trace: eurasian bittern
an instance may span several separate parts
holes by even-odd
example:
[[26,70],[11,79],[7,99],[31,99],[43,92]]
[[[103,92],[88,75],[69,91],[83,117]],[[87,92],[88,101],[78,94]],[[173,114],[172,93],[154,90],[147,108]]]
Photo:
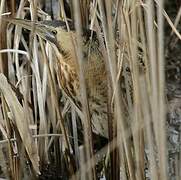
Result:
[[[70,29],[69,33],[65,22],[57,20],[51,21],[33,22],[28,20],[18,19],[8,19],[11,23],[19,25],[26,29],[31,30],[33,29],[35,33],[40,36],[51,44],[55,52],[57,59],[57,75],[60,87],[63,91],[81,110],[80,89],[79,77],[78,74],[79,70],[76,58],[75,44],[72,42],[76,42],[77,37],[72,24],[69,24]],[[93,37],[90,41],[90,30],[83,30],[82,39],[83,37],[83,53],[85,61],[85,76],[87,91],[87,95],[89,104],[92,126],[93,131],[97,134],[99,134],[105,137],[108,137],[108,132],[107,109],[107,80],[105,66],[103,56],[99,49],[99,44],[95,34],[93,32]]]

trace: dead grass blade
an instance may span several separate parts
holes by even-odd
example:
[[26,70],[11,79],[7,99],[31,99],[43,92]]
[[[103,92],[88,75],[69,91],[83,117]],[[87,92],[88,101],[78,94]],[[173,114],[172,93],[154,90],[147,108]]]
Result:
[[89,160],[92,158],[94,159],[93,152],[92,130],[92,126],[89,109],[89,103],[87,97],[86,86],[84,72],[86,71],[84,67],[82,43],[83,41],[81,34],[82,36],[82,26],[80,10],[80,4],[78,0],[73,3],[74,12],[75,24],[75,25],[77,36],[77,45],[79,45],[75,47],[77,51],[77,61],[79,66],[79,70],[80,90],[80,94],[82,95],[81,99],[83,110],[83,114],[84,116],[82,120],[84,131],[85,148],[86,156],[86,161],[90,163],[91,165],[89,166],[93,168],[88,171],[88,176],[90,180],[95,180],[96,178],[95,169],[95,165],[94,160],[92,161]]
[[[7,39],[6,33],[7,23],[3,21],[2,20],[1,14],[5,11],[6,5],[5,1],[6,2],[7,1],[2,0],[0,3],[0,49],[6,49],[7,47],[7,43],[6,39]],[[7,54],[0,54],[0,72],[6,74],[4,75],[8,76],[8,59]]]
[[23,109],[21,105],[17,99],[15,94],[8,83],[7,80],[3,74],[0,74],[0,89],[14,117],[16,125],[22,140],[26,150],[32,163],[34,169],[36,173],[39,173],[39,159],[38,155],[37,148],[30,132],[27,121],[26,116]]

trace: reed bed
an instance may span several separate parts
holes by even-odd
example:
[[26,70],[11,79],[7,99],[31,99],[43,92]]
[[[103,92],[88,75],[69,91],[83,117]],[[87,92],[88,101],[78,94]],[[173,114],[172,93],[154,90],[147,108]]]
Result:
[[[0,78],[0,164],[5,178],[16,180],[27,179],[44,179],[46,173],[52,173],[51,179],[85,179],[138,180],[148,179],[155,180],[170,180],[169,171],[166,118],[167,112],[167,102],[165,68],[166,64],[165,57],[166,48],[165,41],[165,22],[171,30],[170,37],[175,36],[178,44],[181,38],[178,28],[181,15],[181,5],[175,19],[171,19],[164,9],[164,0],[131,0],[114,0],[110,1],[94,0],[85,0],[65,1],[61,0],[43,1],[32,0],[8,1],[0,0],[0,67],[1,71]],[[83,108],[80,112],[67,96],[60,90],[57,82],[55,56],[52,46],[35,34],[35,29],[28,31],[4,20],[7,16],[36,21],[59,19],[66,21],[70,20],[74,22],[78,39],[76,44],[79,69],[79,77]],[[91,130],[91,120],[86,89],[83,49],[82,44],[82,33],[83,27],[96,31],[107,72],[109,101],[108,106],[109,139],[106,145],[100,144],[101,148],[94,147],[94,140]],[[179,180],[180,158],[178,156],[178,164],[174,167],[176,172],[175,177]],[[45,170],[51,166],[55,168],[57,173],[48,172]]]

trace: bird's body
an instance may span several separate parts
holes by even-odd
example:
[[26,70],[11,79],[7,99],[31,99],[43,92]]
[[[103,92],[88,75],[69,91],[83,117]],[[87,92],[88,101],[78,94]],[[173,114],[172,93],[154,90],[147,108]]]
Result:
[[[81,98],[80,89],[79,72],[79,68],[76,57],[76,50],[75,45],[77,40],[73,25],[70,24],[70,31],[67,31],[66,23],[62,21],[50,21],[34,22],[26,20],[18,19],[10,19],[9,21],[30,30],[34,29],[36,33],[46,40],[50,42],[55,52],[57,59],[56,67],[59,84],[60,87],[63,91],[75,104],[81,111]],[[108,132],[107,109],[107,80],[104,60],[102,54],[99,50],[99,44],[95,34],[94,34],[92,39],[90,39],[90,34],[91,34],[89,30],[85,30],[83,33],[83,45],[84,67],[84,73],[88,100],[93,132],[94,132],[108,138]]]
[[[107,79],[106,75],[105,66],[102,53],[99,50],[99,46],[97,40],[93,38],[92,40],[89,39],[88,34],[84,34],[83,41],[83,49],[84,61],[86,61],[84,64],[84,72],[87,90],[87,95],[88,99],[91,118],[92,128],[94,132],[108,138],[108,132],[107,109]],[[65,53],[61,54],[59,50],[56,54],[57,54],[57,75],[61,89],[70,97],[77,106],[81,109],[81,99],[79,79],[78,72],[79,74],[79,68],[77,64],[75,48],[73,41],[76,42],[76,36],[75,32],[69,32],[65,31],[57,32],[57,38],[58,44],[62,44],[63,52]],[[67,44],[65,45],[65,41]]]

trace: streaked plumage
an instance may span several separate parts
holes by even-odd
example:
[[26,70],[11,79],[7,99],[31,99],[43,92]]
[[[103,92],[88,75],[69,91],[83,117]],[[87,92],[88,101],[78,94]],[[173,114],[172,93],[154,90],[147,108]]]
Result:
[[[91,41],[90,38],[90,34],[88,31],[83,33],[83,54],[86,62],[85,65],[85,77],[87,89],[89,106],[90,110],[91,118],[93,126],[93,130],[94,132],[103,136],[108,137],[107,106],[107,79],[106,75],[105,66],[102,54],[99,50],[99,45],[95,34]],[[76,43],[76,35],[74,31],[68,32],[62,28],[60,31],[60,27],[57,27],[57,36],[56,34],[58,44],[60,44],[63,51],[65,55],[63,55],[58,52],[56,53],[58,57],[57,66],[57,73],[61,88],[63,89],[68,96],[72,98],[76,105],[81,108],[80,98],[79,81],[78,74],[79,70],[76,61],[76,54],[74,45],[71,38],[75,38],[74,39]]]

